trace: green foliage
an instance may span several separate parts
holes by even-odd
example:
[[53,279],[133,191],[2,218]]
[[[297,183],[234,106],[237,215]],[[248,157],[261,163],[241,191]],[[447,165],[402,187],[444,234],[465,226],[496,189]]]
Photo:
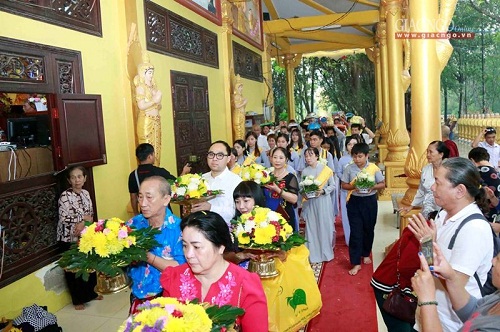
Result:
[[148,227],[140,229],[133,229],[132,235],[136,237],[136,244],[124,249],[122,252],[106,257],[102,257],[96,254],[93,249],[88,255],[78,250],[78,243],[73,243],[68,251],[64,252],[57,264],[67,270],[75,272],[77,277],[81,276],[87,282],[89,274],[95,271],[104,273],[109,276],[114,276],[121,272],[121,268],[134,262],[145,261],[147,252],[151,249],[159,245],[154,236],[160,233],[160,230]]
[[319,84],[322,89],[321,96],[335,106],[336,109],[345,113],[352,113],[363,117],[366,121],[368,127],[373,129],[376,115],[375,112],[375,76],[373,63],[368,58],[365,54],[354,54],[354,55],[343,57],[338,60],[324,57],[319,59],[318,67],[321,75],[321,80],[319,80]]
[[[441,104],[443,109],[447,106],[448,113],[458,115],[468,112],[482,110],[484,97],[484,106],[497,112],[500,108],[500,87],[497,81],[500,74],[499,40],[500,22],[500,8],[497,1],[494,6],[492,1],[468,1],[458,1],[450,29],[457,31],[468,31],[475,32],[475,38],[466,40],[454,39],[450,40],[454,50],[448,63],[441,75],[441,90],[448,95],[448,105]],[[485,91],[483,95],[483,83]]]
[[225,305],[220,307],[215,305],[205,308],[207,314],[212,321],[212,327],[211,332],[219,332],[222,328],[234,325],[237,317],[242,316],[245,312],[245,310],[238,307],[234,307],[229,305]]

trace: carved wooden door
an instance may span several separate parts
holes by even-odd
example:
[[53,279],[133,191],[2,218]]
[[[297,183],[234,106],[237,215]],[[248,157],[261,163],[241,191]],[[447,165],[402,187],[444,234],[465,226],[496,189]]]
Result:
[[208,167],[206,161],[206,155],[210,146],[211,141],[210,126],[210,119],[208,97],[208,84],[207,77],[195,75],[179,72],[171,71],[171,86],[173,106],[174,132],[178,175],[181,171],[186,162],[192,161],[190,156],[197,156],[198,162],[192,164],[193,168],[192,173],[202,173],[208,171]]

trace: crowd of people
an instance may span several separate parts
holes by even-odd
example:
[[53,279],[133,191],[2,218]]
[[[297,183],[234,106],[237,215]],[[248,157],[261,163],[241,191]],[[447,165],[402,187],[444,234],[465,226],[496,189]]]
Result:
[[[364,264],[371,264],[371,253],[378,208],[377,191],[386,187],[382,171],[369,160],[370,146],[375,136],[362,119],[353,124],[338,116],[332,123],[322,118],[299,124],[292,121],[275,126],[269,125],[254,125],[243,140],[237,140],[231,145],[224,141],[213,142],[206,154],[209,171],[203,175],[210,189],[224,191],[213,199],[192,205],[190,214],[181,219],[173,214],[169,207],[171,190],[167,180],[173,176],[165,169],[154,166],[155,154],[154,147],[147,143],[140,144],[135,152],[140,164],[129,176],[129,188],[134,216],[127,224],[139,228],[151,226],[162,231],[156,236],[160,245],[147,253],[147,260],[128,267],[128,274],[132,281],[131,313],[143,302],[159,296],[169,296],[184,300],[196,299],[218,305],[230,304],[244,308],[245,314],[237,321],[243,331],[268,331],[270,322],[277,319],[267,303],[263,283],[258,276],[246,270],[246,263],[255,253],[240,249],[230,233],[231,220],[257,206],[268,207],[282,214],[296,233],[301,229],[299,221],[303,222],[306,242],[301,251],[306,259],[296,259],[293,252],[278,252],[275,256],[285,267],[290,266],[305,275],[312,274],[309,264],[334,260],[336,215],[341,216],[351,267],[346,273],[356,276]],[[483,147],[473,147],[467,159],[449,155],[454,143],[443,135],[443,141],[432,141],[427,148],[428,165],[424,167],[418,192],[411,206],[401,209],[405,214],[421,206],[421,212],[412,216],[409,226],[374,274],[371,282],[383,317],[389,331],[438,331],[438,326],[444,331],[471,330],[464,327],[500,326],[500,296],[498,292],[483,298],[481,290],[491,268],[495,287],[500,284],[500,256],[493,259],[494,241],[486,241],[500,231],[496,210],[499,203],[498,157],[489,154],[497,148],[486,140],[493,131],[486,128],[483,134],[490,151]],[[76,167],[67,172],[71,187],[61,195],[58,237],[63,250],[76,241],[85,221],[93,220],[92,203],[88,194],[82,187],[85,182],[85,169]],[[385,298],[395,287],[418,294],[417,324],[399,319],[382,309]],[[101,298],[92,291],[96,278],[76,285],[68,271],[67,279],[76,309],[83,309],[87,301]],[[239,175],[241,168],[254,163],[269,167],[276,181],[262,187],[254,182],[242,181]],[[420,240],[430,236],[434,242],[434,262],[430,267],[419,251]],[[314,178],[317,186],[313,195],[304,195],[302,184],[306,177]],[[358,188],[356,182],[361,173],[373,177],[371,188]],[[190,165],[185,165],[182,174],[190,173]]]

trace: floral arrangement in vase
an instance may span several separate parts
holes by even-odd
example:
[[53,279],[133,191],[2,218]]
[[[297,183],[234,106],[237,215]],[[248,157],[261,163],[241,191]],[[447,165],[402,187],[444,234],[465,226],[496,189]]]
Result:
[[129,226],[119,218],[111,218],[94,222],[86,222],[85,226],[81,233],[81,237],[77,243],[72,244],[69,250],[63,253],[61,258],[58,263],[63,268],[71,271],[75,271],[77,276],[82,276],[84,280],[88,280],[89,273],[95,271],[100,272],[109,276],[114,276],[122,272],[121,267],[127,266],[133,262],[138,261],[146,260],[146,253],[152,248],[158,246],[155,236],[160,231],[151,227],[140,229],[136,229]]
[[203,332],[236,331],[233,329],[237,317],[244,314],[244,310],[240,308],[227,305],[220,307],[216,305],[210,305],[206,303],[198,304],[196,301],[187,303],[183,303],[174,298],[160,297],[139,305],[137,314],[130,316],[118,330],[120,332],[134,332],[138,331],[163,332],[182,332],[186,331],[195,332]]
[[246,166],[241,166],[240,176],[243,181],[253,181],[258,184],[263,185],[268,184],[275,181],[276,179],[272,172],[274,170],[271,166],[269,169],[261,165],[256,163],[251,164]]
[[358,190],[361,193],[368,193],[372,187],[376,184],[374,175],[368,174],[363,168],[363,170],[359,172],[355,180],[354,185]]
[[198,199],[215,195],[222,194],[222,190],[209,190],[207,181],[199,174],[186,174],[179,177],[174,181],[170,182],[172,190],[172,198],[174,202],[179,201],[193,199]]
[[321,184],[314,176],[310,175],[309,176],[305,176],[303,177],[301,182],[299,182],[299,186],[300,192],[306,196],[307,198],[311,198],[316,197],[316,191],[319,190],[319,185]]
[[231,220],[233,235],[237,238],[239,246],[252,249],[273,250],[288,250],[295,246],[299,246],[305,242],[305,239],[297,233],[293,233],[293,229],[282,216],[282,215],[270,209],[256,206],[253,210],[240,216],[235,220]]

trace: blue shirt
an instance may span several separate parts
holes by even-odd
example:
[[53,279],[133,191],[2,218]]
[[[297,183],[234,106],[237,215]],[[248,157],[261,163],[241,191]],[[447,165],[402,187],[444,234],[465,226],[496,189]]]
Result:
[[[150,250],[150,252],[157,256],[167,259],[173,259],[180,264],[186,263],[183,251],[180,226],[181,219],[173,214],[167,207],[166,214],[164,223],[161,229],[161,233],[154,236],[160,245]],[[129,267],[128,274],[132,281],[132,294],[138,298],[143,298],[159,294],[162,290],[160,283],[160,279],[161,271],[143,261]],[[145,228],[150,226],[148,221],[141,213],[128,221],[128,225],[137,229]]]

